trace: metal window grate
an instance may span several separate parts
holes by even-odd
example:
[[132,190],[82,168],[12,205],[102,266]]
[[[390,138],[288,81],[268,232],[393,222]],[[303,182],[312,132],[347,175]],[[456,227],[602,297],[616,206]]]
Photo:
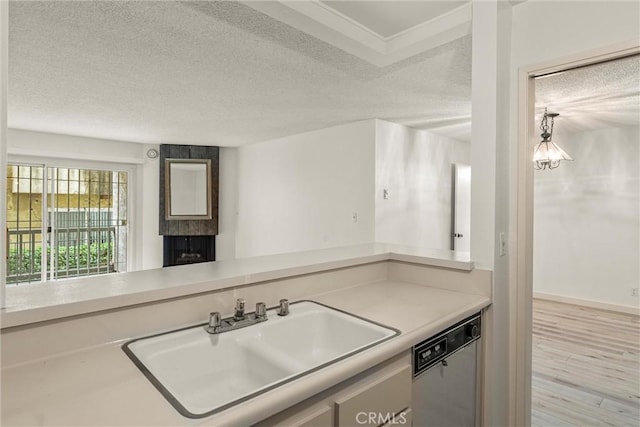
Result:
[[42,248],[43,244],[42,233],[43,224],[42,219],[42,206],[44,182],[44,167],[40,166],[20,165],[9,165],[7,169],[7,206],[6,219],[8,246],[6,284],[14,284],[41,280],[42,274]]
[[[127,271],[127,173],[101,170],[17,165],[10,165],[8,169],[8,203],[7,222],[10,246],[7,279],[8,284],[28,283],[36,281]],[[42,201],[46,200],[46,210],[43,210]],[[44,223],[41,217],[46,211]]]

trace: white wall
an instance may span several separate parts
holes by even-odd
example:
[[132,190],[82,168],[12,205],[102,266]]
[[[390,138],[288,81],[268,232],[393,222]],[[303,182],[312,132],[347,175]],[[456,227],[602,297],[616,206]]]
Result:
[[514,7],[513,14],[512,63],[516,66],[533,64],[592,49],[630,40],[639,41],[640,3],[636,1],[620,0],[586,0],[582,1],[540,0],[529,0]]
[[511,2],[491,0],[473,0],[472,47],[472,80],[471,199],[471,257],[478,268],[492,270],[492,306],[487,310],[484,334],[486,344],[484,358],[491,362],[487,367],[483,392],[483,424],[497,426],[514,425],[515,391],[511,377],[510,318],[511,312],[508,275],[508,256],[500,256],[496,237],[507,229],[508,223],[505,211],[509,201],[509,180],[503,179],[510,167],[505,156],[509,140],[505,130],[508,126],[509,108],[509,87],[511,27]]
[[[245,257],[356,244],[374,241],[374,162],[375,120],[368,120],[300,134],[242,147],[238,151],[238,206],[236,252],[237,257]],[[357,212],[357,222],[353,222],[352,217]]]
[[[474,137],[484,133],[482,127],[477,129],[478,124],[486,120],[495,121],[495,163],[490,162],[485,166],[484,155],[472,150],[472,219],[478,206],[491,200],[492,195],[486,193],[490,180],[494,180],[495,190],[493,194],[494,200],[492,233],[485,233],[486,242],[480,242],[480,246],[473,246],[474,231],[483,226],[484,221],[472,222],[472,260],[481,246],[492,252],[493,291],[492,306],[487,312],[486,319],[485,339],[488,344],[485,357],[493,363],[486,373],[491,378],[485,391],[489,398],[485,398],[486,409],[485,423],[491,425],[515,425],[516,400],[524,398],[514,393],[515,378],[511,376],[515,368],[511,358],[513,354],[509,344],[512,336],[511,326],[515,326],[511,316],[514,310],[509,289],[509,266],[511,254],[507,251],[502,253],[498,237],[502,234],[507,241],[509,234],[509,216],[510,188],[515,183],[508,178],[513,166],[509,164],[509,123],[505,120],[510,114],[510,82],[512,14],[512,8],[509,2],[500,1],[497,6],[495,51],[496,59],[495,81],[495,115],[477,117],[476,112],[481,111],[487,102],[492,102],[493,98],[490,94],[487,100],[479,93],[472,97],[473,111],[472,130]],[[484,184],[474,185],[476,177],[474,170],[479,167],[495,168],[495,173],[483,173]],[[473,86],[486,85],[481,73],[473,76]],[[473,201],[473,191],[481,191],[480,196]],[[487,215],[492,209],[486,208],[479,215]],[[482,51],[476,61],[482,62]],[[473,67],[477,66],[475,61]]]
[[218,207],[219,211],[218,234],[216,237],[216,260],[234,259],[236,256],[236,223],[237,215],[238,179],[237,163],[238,149],[229,147],[221,147],[220,152],[219,175],[219,200]]
[[[147,269],[160,268],[163,264],[163,238],[159,234],[159,183],[160,163],[159,158],[150,159],[145,155],[143,164],[137,166],[137,201],[135,205],[137,209],[141,210],[138,216],[140,223],[136,228],[137,234],[136,245],[141,242],[141,249],[137,254],[139,258],[136,264],[137,268],[142,270]],[[143,145],[144,154],[150,148],[159,149],[158,145]]]
[[[6,188],[6,165],[7,143],[7,105],[8,43],[8,2],[0,2],[0,188]],[[0,309],[5,306],[6,262],[0,262]],[[6,233],[0,233],[0,260],[6,260]],[[0,212],[6,212],[6,197],[0,198]],[[0,221],[0,227],[5,228],[4,221]]]
[[551,171],[535,171],[534,256],[534,292],[549,294],[624,306],[638,306],[638,297],[631,297],[631,288],[638,288],[640,281],[638,269],[640,221],[639,153],[640,135],[638,127],[613,128],[562,135],[558,125],[553,139],[574,158],[575,162],[563,162],[560,167]]
[[144,145],[130,142],[117,141],[31,131],[16,129],[9,129],[8,144],[8,153],[12,155],[22,155],[48,158],[81,160],[135,164],[144,163],[145,153]]
[[[421,130],[416,130],[398,124],[376,119],[375,166],[375,240],[381,242],[448,250],[450,246],[451,210],[451,163],[470,163],[469,144]],[[385,200],[383,196],[383,189],[389,189],[389,198]]]

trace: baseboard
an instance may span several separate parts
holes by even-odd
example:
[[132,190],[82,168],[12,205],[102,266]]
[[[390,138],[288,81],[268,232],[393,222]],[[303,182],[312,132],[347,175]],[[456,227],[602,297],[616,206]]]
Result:
[[625,306],[600,302],[591,300],[581,299],[570,297],[550,294],[533,292],[533,298],[576,305],[616,312],[640,316],[640,307]]

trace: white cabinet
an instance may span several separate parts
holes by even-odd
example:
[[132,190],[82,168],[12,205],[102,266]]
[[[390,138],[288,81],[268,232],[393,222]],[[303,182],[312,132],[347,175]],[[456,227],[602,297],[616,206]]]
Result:
[[[384,424],[380,427],[391,427],[406,426],[411,427],[413,422],[412,414],[413,412],[412,408],[408,408],[396,414]],[[422,427],[420,426],[413,426],[416,427]]]
[[411,401],[412,373],[410,352],[406,352],[351,378],[329,389],[261,422],[258,426],[287,426],[350,427],[392,425],[411,425],[410,405]]
[[288,427],[322,427],[331,426],[333,422],[333,414],[332,407],[327,405],[320,405],[319,407],[315,406],[308,408],[311,410],[303,411],[290,417],[289,418],[286,423],[280,423],[280,425]]
[[337,426],[361,425],[366,426],[372,425],[377,426],[382,424],[399,412],[409,406],[411,399],[411,364],[407,366],[404,365],[392,370],[385,370],[381,372],[382,376],[361,384],[349,394],[336,398],[335,403],[335,418]]

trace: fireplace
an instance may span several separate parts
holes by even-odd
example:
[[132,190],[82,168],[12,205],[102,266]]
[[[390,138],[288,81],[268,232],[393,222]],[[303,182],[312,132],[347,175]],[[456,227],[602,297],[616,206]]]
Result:
[[215,236],[163,236],[163,267],[190,264],[202,262],[215,261]]

